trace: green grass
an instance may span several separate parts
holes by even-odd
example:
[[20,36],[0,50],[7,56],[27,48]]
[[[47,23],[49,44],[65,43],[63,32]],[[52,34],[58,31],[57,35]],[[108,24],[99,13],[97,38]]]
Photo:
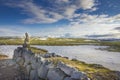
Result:
[[46,54],[48,51],[47,50],[34,47],[31,47],[29,48],[33,53],[38,54]]
[[32,39],[30,41],[31,44],[38,45],[49,45],[47,46],[52,45],[60,45],[62,46],[67,45],[77,45],[84,44],[95,43],[94,39],[93,41],[85,41],[85,39],[75,38],[49,38],[46,40]]
[[[47,46],[51,45],[49,46],[54,45],[52,46],[57,45],[63,46],[66,45],[79,45],[83,44],[96,43],[96,41],[95,40],[89,41],[84,41],[87,39],[77,38],[49,38],[46,40],[41,40],[38,38],[30,38],[30,45],[49,45]],[[15,39],[11,38],[0,38],[0,45],[22,45],[24,41],[24,39],[20,38],[13,38]]]
[[23,44],[23,39],[15,39],[3,38],[1,39],[0,37],[0,45],[19,45]]
[[48,60],[53,61],[53,62],[55,65],[60,61],[61,61],[68,65],[78,69],[80,71],[87,73],[87,76],[92,80],[118,80],[118,76],[115,71],[112,71],[100,65],[94,64],[87,64],[87,63],[75,60],[69,60],[65,58],[59,57],[56,57],[52,58],[47,58]]

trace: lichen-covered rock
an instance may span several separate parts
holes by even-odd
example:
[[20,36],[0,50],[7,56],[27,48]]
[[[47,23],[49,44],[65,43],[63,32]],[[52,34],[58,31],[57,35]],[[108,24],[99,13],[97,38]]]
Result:
[[22,49],[23,48],[19,47],[18,48],[14,50],[14,52],[13,59],[16,60],[16,58],[23,56],[22,55]]
[[26,67],[27,75],[30,75],[30,72],[32,68],[31,65],[27,65]]
[[54,53],[46,53],[48,54],[44,54],[43,57],[45,58],[56,57],[58,56]]
[[38,80],[38,77],[37,70],[31,70],[30,75],[30,80]]
[[63,80],[66,75],[63,71],[58,68],[51,68],[53,69],[49,69],[47,77],[48,80]]
[[67,77],[63,79],[66,80],[74,80],[70,78],[72,77]]
[[65,64],[61,62],[58,62],[57,67],[58,68],[59,68],[63,71],[68,75],[71,76],[72,73],[78,70],[76,70],[76,69]]
[[18,57],[17,59],[16,57],[16,61],[21,67],[24,63],[24,59],[22,57]]
[[23,55],[24,61],[25,59],[24,67],[30,64],[31,64],[32,59],[30,59],[34,57],[31,52],[25,51]]
[[42,64],[40,68],[38,68],[38,76],[42,79],[46,79],[48,71],[48,67],[46,65]]
[[71,74],[71,79],[76,80],[88,80],[87,75],[86,77],[85,73],[79,72],[73,72],[72,76]]

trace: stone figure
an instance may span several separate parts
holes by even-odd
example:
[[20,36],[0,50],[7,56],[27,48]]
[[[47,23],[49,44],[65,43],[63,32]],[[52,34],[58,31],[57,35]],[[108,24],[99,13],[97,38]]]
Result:
[[29,46],[29,36],[27,32],[25,34],[25,38],[23,46],[24,48],[28,48]]

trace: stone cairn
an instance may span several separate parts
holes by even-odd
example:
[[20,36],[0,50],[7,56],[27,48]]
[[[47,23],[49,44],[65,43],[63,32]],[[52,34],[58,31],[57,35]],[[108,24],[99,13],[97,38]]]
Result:
[[30,47],[29,42],[29,36],[27,32],[25,34],[25,40],[24,41],[23,48],[27,48]]
[[27,33],[25,34],[26,36],[25,40],[23,46],[24,47],[18,47],[18,48],[14,50],[14,54],[13,59],[16,63],[20,69],[21,70],[21,74],[20,78],[16,78],[16,80],[86,80],[90,79],[86,76],[86,74],[82,72],[77,70],[77,69],[65,64],[62,62],[58,62],[58,64],[57,65],[53,64],[53,62],[46,60],[47,56],[50,57],[55,57],[55,53],[54,56],[52,53],[52,55],[48,53],[44,55],[46,57],[40,56],[36,56],[34,55],[36,54],[31,51],[25,48],[29,47],[28,46],[29,42],[29,38]]

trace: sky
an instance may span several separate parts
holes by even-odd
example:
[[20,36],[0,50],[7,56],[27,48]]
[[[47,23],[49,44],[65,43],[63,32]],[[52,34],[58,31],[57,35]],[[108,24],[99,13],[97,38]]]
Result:
[[38,36],[42,37],[46,36],[51,37],[90,37],[103,38],[101,37],[108,38],[120,38],[120,0],[0,0],[0,36],[23,36],[24,33],[27,32],[32,36]]

